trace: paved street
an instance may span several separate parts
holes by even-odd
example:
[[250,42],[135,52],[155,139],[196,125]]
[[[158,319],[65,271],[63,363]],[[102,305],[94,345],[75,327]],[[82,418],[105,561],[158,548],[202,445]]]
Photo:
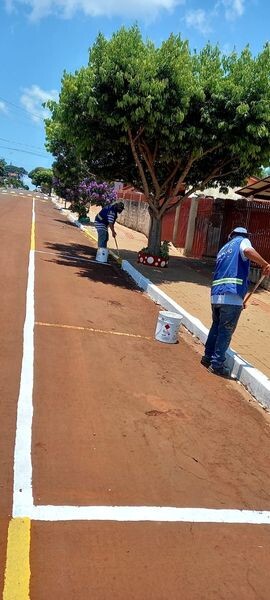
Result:
[[0,485],[0,586],[4,600],[180,600],[268,600],[270,581],[269,567],[270,535],[270,416],[255,404],[239,384],[214,377],[200,365],[198,347],[187,333],[181,333],[179,345],[162,344],[153,339],[159,308],[138,290],[114,262],[104,266],[95,262],[95,245],[43,196],[30,194],[1,194],[0,198],[2,251],[1,270],[2,293],[0,361],[1,366]]

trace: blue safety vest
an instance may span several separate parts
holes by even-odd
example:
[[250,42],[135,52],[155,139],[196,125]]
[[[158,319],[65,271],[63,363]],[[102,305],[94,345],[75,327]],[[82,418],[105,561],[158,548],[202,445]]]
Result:
[[222,247],[217,256],[216,266],[212,284],[211,294],[213,295],[236,294],[244,298],[248,287],[248,277],[250,264],[249,260],[243,260],[240,251],[240,247],[243,237],[239,236],[234,238]]
[[[117,206],[115,205],[110,205],[105,207],[96,215],[95,222],[100,223],[101,223],[106,226],[110,224],[114,224],[116,220],[117,216]],[[109,217],[109,214],[111,218],[107,218]]]

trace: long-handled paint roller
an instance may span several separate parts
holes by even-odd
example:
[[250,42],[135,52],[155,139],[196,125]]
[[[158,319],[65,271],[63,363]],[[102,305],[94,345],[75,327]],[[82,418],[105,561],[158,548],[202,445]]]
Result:
[[117,257],[117,261],[121,266],[122,264],[122,260],[123,260],[120,255],[119,249],[116,237],[114,237],[116,247],[118,256]]
[[246,305],[250,298],[254,293],[260,285],[263,280],[265,277],[265,275],[262,275],[259,280],[254,287],[252,291],[247,294],[244,300],[244,301],[243,305],[245,309],[246,307]]

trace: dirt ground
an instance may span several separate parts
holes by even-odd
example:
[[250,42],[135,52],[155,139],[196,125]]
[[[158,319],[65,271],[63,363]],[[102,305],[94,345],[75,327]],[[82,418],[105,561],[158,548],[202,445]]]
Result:
[[[159,308],[133,286],[116,265],[96,265],[94,245],[47,200],[36,198],[34,409],[32,436],[33,492],[36,506],[131,506],[165,506],[224,509],[270,510],[270,462],[269,415],[253,402],[239,384],[216,378],[199,364],[200,348],[188,334],[182,334],[178,345],[159,344],[153,337]],[[154,522],[52,521],[48,518],[31,523],[30,563],[31,567],[30,600],[112,600],[252,600],[269,598],[270,575],[268,565],[270,546],[270,527],[261,525],[229,525]],[[31,216],[31,198],[10,198],[1,199],[2,218],[0,222],[4,252],[1,277],[6,299],[0,314],[2,337],[0,358],[4,361],[5,371],[1,391],[2,420],[0,425],[2,510],[0,556],[0,583],[2,587],[5,568],[7,527],[12,508],[12,484],[16,410],[19,385]]]

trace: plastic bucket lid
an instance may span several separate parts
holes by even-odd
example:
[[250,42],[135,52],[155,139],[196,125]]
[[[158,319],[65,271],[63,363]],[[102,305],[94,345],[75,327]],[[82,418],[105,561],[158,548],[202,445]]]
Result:
[[181,321],[183,317],[180,313],[178,313],[167,311],[161,311],[160,310],[159,315],[165,319],[170,319],[174,321]]

